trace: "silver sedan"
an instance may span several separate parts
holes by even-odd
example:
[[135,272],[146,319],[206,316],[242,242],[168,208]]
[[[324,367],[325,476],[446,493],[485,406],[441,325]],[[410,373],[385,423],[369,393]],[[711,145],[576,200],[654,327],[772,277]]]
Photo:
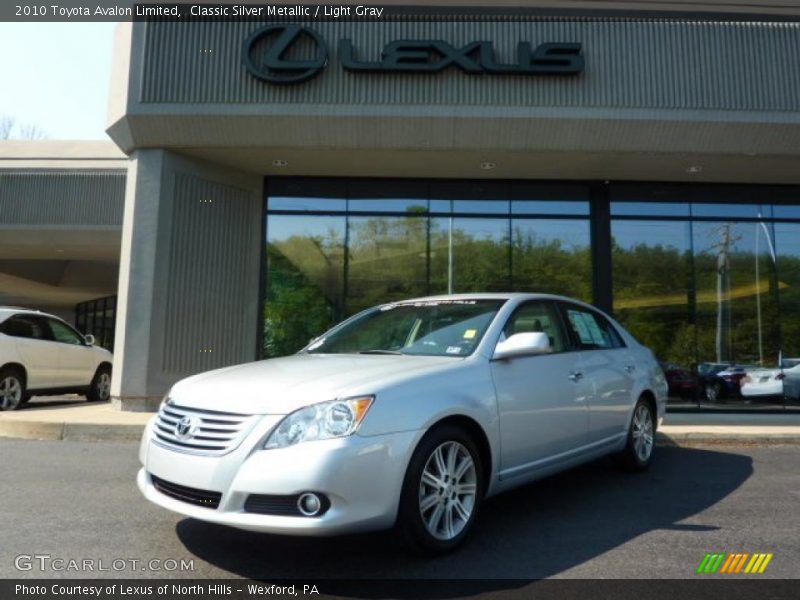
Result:
[[430,554],[452,550],[467,537],[484,498],[607,454],[615,454],[626,469],[645,470],[653,458],[655,430],[664,413],[667,391],[665,378],[653,355],[608,315],[577,300],[542,294],[472,294],[424,298],[382,305],[356,315],[316,339],[294,356],[249,363],[193,376],[175,385],[146,429],[141,445],[138,484],[143,494],[154,503],[190,517],[249,530],[295,535],[326,535],[394,527],[414,546]]

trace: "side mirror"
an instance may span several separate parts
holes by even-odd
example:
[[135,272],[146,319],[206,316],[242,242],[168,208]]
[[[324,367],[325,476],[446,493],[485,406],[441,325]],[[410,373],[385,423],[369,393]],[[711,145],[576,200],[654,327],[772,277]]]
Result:
[[92,334],[88,334],[84,336],[84,340],[87,346],[92,346],[95,344],[95,338]]
[[528,332],[515,334],[503,341],[497,344],[493,357],[494,360],[506,359],[513,357],[548,353],[552,351],[548,335],[543,332]]

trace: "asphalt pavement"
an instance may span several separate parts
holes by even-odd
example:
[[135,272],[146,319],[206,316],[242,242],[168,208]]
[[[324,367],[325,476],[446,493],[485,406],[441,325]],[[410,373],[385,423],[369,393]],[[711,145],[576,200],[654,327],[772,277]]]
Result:
[[[652,468],[644,474],[621,473],[612,461],[604,459],[491,499],[484,505],[470,543],[453,555],[425,560],[409,554],[389,532],[323,539],[281,537],[240,531],[185,518],[149,504],[140,495],[133,480],[138,467],[135,444],[36,441],[0,439],[0,508],[0,577],[108,577],[389,578],[486,579],[591,578],[699,578],[695,570],[707,552],[767,552],[775,554],[762,578],[800,578],[800,449],[797,445],[680,447],[661,446]],[[81,561],[92,560],[96,570],[102,564],[108,571],[41,570],[36,558],[22,560],[31,570],[15,569],[19,555]],[[168,560],[193,562],[192,569],[163,571]],[[144,566],[153,559],[162,561],[161,571]],[[114,561],[126,561],[123,570],[112,570]]]

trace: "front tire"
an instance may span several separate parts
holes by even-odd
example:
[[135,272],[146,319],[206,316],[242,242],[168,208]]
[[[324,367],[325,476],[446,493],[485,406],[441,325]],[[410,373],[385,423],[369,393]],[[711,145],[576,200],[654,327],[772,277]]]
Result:
[[24,378],[17,369],[10,368],[0,369],[0,411],[8,411],[15,410],[21,406],[25,397],[25,385]]
[[628,471],[643,471],[647,469],[652,461],[653,454],[655,447],[655,419],[651,403],[644,398],[640,398],[635,406],[628,433],[626,448],[619,454],[620,464]]
[[93,402],[107,401],[110,397],[111,367],[107,365],[103,365],[98,368],[87,392],[86,397],[88,401]]
[[422,440],[411,458],[404,482],[401,497],[398,526],[411,548],[426,555],[442,554],[454,550],[467,538],[474,522],[484,491],[482,461],[476,444],[463,429],[450,425],[445,425],[429,432]]

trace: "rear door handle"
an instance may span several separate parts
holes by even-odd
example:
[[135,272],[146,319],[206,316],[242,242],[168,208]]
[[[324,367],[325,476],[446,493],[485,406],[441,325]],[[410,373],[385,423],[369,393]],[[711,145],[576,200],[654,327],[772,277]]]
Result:
[[574,382],[577,382],[584,377],[582,373],[577,371],[572,371],[568,376],[569,379]]
[[635,365],[631,364],[629,364],[625,366],[625,370],[629,373],[632,373],[635,369]]

